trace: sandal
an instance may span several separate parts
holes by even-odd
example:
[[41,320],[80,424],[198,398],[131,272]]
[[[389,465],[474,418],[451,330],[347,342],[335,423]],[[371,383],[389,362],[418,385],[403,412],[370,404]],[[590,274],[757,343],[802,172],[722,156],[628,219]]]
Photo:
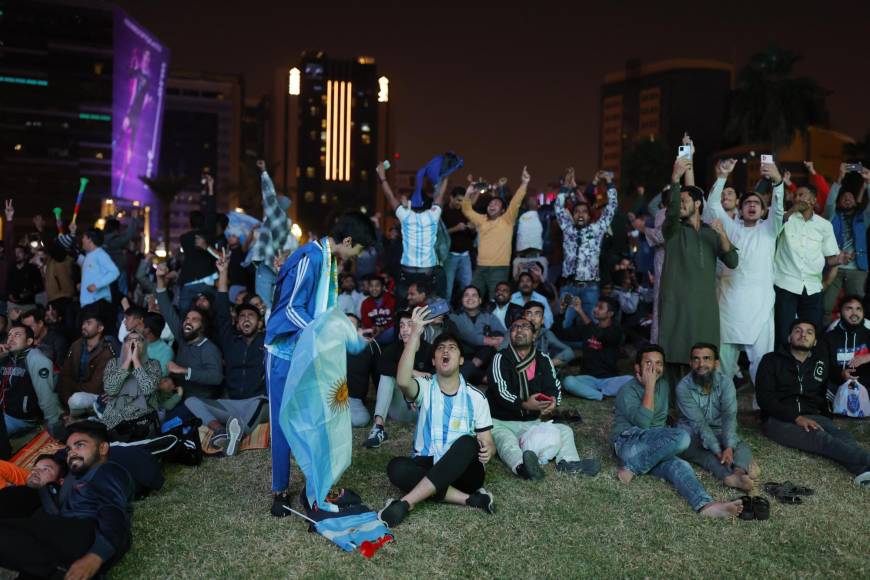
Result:
[[770,506],[769,501],[762,497],[758,496],[752,498],[752,503],[755,520],[768,520],[770,516]]
[[774,482],[769,482],[764,484],[763,488],[765,492],[773,496],[781,503],[795,505],[803,504],[801,497],[797,494],[793,492],[794,486],[788,482],[788,486]]
[[782,485],[784,491],[789,494],[805,496],[809,496],[814,494],[814,490],[810,488],[803,486],[796,485],[789,481],[785,481]]
[[747,495],[745,495],[738,498],[742,503],[743,508],[741,512],[738,517],[743,520],[751,520],[755,519],[755,516],[753,506],[753,498]]
[[564,409],[556,412],[553,417],[554,422],[561,423],[582,423],[582,417],[580,413],[575,409]]

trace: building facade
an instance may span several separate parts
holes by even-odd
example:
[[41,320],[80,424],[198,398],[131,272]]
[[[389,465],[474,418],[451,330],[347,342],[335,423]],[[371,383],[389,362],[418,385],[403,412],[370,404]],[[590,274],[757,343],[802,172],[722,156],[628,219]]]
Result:
[[[728,113],[729,99],[735,70],[731,64],[715,61],[684,59],[677,59],[646,64],[636,60],[627,62],[624,70],[607,74],[601,88],[599,165],[620,175],[624,157],[634,144],[642,140],[654,140],[662,142],[676,151],[686,130],[706,152],[718,150],[722,145],[722,137]],[[704,167],[696,166],[696,176],[701,184],[706,177]]]

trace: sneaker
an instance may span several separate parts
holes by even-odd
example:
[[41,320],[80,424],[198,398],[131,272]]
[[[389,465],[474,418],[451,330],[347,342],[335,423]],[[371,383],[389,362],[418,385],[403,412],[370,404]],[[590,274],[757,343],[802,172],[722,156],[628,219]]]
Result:
[[220,432],[212,435],[209,441],[209,446],[215,448],[220,449],[226,452],[228,446],[229,438],[228,434],[224,432]]
[[387,433],[382,425],[375,424],[372,428],[367,439],[363,444],[363,447],[371,449],[372,448],[378,448],[388,437]]
[[528,450],[523,452],[523,463],[518,466],[516,471],[517,475],[524,479],[535,481],[542,480],[545,476],[543,470],[540,465],[537,455],[532,451]]
[[241,422],[237,417],[232,417],[227,425],[228,437],[228,443],[224,453],[228,456],[233,456],[238,452],[242,437],[242,426]]
[[494,496],[483,488],[480,488],[474,493],[470,495],[466,501],[467,506],[480,509],[490,514],[495,514],[494,501]]
[[870,471],[865,471],[865,472],[855,477],[853,481],[855,484],[866,489],[870,489]]
[[400,524],[405,518],[410,510],[410,506],[406,501],[400,500],[390,499],[382,510],[378,514],[379,519],[391,528]]
[[291,514],[291,501],[289,496],[286,492],[274,495],[272,506],[270,511],[272,516],[277,517],[284,517]]
[[567,461],[565,460],[559,461],[556,467],[557,471],[567,474],[581,474],[591,476],[597,475],[600,471],[601,466],[599,461],[596,459],[585,459],[587,460],[571,461]]

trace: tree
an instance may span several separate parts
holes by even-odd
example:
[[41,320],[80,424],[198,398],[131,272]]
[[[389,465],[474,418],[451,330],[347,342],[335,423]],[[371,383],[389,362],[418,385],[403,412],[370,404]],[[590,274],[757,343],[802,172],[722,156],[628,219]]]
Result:
[[793,67],[802,58],[795,53],[774,47],[754,55],[749,63],[739,73],[733,95],[729,121],[725,131],[726,137],[736,143],[771,143],[773,151],[792,142],[797,133],[805,134],[810,125],[826,125],[829,117],[825,101],[827,93],[813,78],[793,76]]
[[851,161],[863,163],[865,167],[870,166],[870,132],[868,132],[863,139],[853,144],[845,144],[844,148],[844,152],[847,158]]
[[177,176],[174,174],[168,174],[164,175],[159,175],[153,178],[142,176],[138,177],[155,195],[161,203],[161,220],[163,227],[163,237],[165,249],[168,257],[170,253],[170,212],[171,206],[175,199],[176,195],[191,185],[191,180],[185,176]]

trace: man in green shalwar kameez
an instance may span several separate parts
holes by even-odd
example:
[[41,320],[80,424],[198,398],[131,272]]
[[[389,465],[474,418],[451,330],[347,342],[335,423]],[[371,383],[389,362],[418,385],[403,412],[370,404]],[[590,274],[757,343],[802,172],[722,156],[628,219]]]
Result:
[[696,342],[720,343],[719,311],[716,289],[716,273],[717,257],[730,269],[738,266],[738,253],[727,237],[721,223],[717,220],[709,226],[702,222],[703,192],[695,186],[681,186],[680,180],[691,166],[691,159],[680,157],[675,162],[671,183],[669,203],[663,229],[665,244],[665,256],[661,281],[659,335],[659,341],[668,355],[667,363],[687,365],[691,346]]

